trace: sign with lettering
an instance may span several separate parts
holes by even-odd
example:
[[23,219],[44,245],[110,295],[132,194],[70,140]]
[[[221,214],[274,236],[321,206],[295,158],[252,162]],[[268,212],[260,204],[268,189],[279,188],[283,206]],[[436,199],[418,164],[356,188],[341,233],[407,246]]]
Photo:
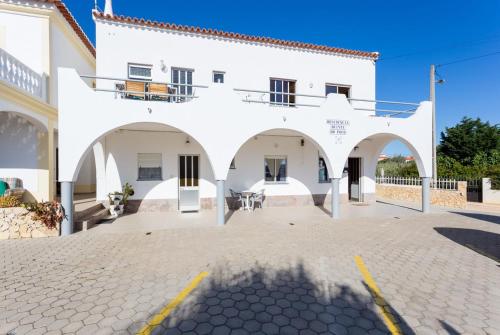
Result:
[[350,121],[348,120],[333,119],[329,119],[325,122],[329,125],[330,135],[334,136],[335,142],[335,144],[342,144],[342,140],[343,136],[347,135],[348,129],[350,125]]

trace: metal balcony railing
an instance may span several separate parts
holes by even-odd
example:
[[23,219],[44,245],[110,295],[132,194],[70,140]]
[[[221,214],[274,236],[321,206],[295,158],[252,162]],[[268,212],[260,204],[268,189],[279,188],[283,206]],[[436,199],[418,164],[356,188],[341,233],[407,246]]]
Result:
[[46,89],[46,81],[44,76],[36,72],[3,49],[0,48],[0,80],[1,80],[22,90],[38,98],[46,101],[47,99],[45,95]]
[[206,88],[209,86],[196,85],[181,83],[176,83],[158,82],[147,80],[118,78],[112,77],[105,77],[86,75],[80,75],[80,77],[86,79],[99,80],[111,82],[111,85],[101,85],[104,87],[97,87],[94,81],[92,88],[93,90],[99,92],[110,92],[115,94],[115,98],[129,99],[133,100],[160,101],[170,103],[178,103],[187,102],[197,98],[196,93],[196,88]]
[[[259,90],[255,90],[235,88],[234,91],[243,93],[242,102],[253,103],[267,104],[271,106],[292,107],[321,107],[321,102],[328,98],[325,96],[282,92]],[[355,110],[372,112],[371,116],[380,117],[405,117],[414,114],[419,105],[418,103],[400,102],[394,101],[347,98]],[[392,109],[385,108],[378,108],[377,105],[381,105],[400,106]]]

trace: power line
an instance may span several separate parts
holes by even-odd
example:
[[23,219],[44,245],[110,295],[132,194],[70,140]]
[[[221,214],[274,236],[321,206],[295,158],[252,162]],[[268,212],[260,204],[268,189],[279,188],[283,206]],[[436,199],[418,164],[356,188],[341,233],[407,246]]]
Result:
[[495,55],[500,54],[500,51],[495,51],[497,52],[494,52],[477,56],[470,57],[457,60],[446,63],[436,65],[436,67],[440,67],[447,66],[453,64],[460,63],[473,60],[487,57]]
[[499,38],[500,35],[494,35],[489,37],[475,40],[471,40],[439,47],[435,48],[417,50],[412,52],[407,53],[394,56],[387,57],[383,57],[378,60],[378,62],[396,59],[403,58],[424,53],[428,53],[453,48],[463,47],[471,45],[486,43]]

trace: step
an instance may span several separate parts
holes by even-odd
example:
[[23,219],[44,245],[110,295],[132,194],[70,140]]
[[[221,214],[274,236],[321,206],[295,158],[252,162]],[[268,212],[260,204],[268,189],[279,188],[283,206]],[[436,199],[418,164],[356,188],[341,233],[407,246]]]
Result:
[[75,205],[74,221],[82,221],[82,219],[90,216],[94,213],[99,211],[106,207],[101,203],[95,203],[95,202],[92,204],[86,204],[85,206],[79,205]]
[[106,219],[110,216],[109,210],[106,208],[102,207],[99,211],[95,212],[90,215],[85,217],[81,220],[77,221],[75,221],[75,229],[78,230],[85,231],[93,227],[97,224]]

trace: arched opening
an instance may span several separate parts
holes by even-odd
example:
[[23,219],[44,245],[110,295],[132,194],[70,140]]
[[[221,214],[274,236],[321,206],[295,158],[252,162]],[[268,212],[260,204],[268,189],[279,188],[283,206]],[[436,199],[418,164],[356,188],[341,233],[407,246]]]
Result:
[[123,187],[127,182],[134,190],[134,195],[129,198],[126,210],[132,212],[196,211],[202,209],[210,209],[214,207],[215,199],[215,182],[210,161],[203,147],[193,138],[188,134],[176,128],[164,124],[144,122],[140,123],[126,124],[104,134],[89,147],[81,158],[75,171],[75,194],[78,187],[78,183],[85,168],[86,161],[91,161],[95,169],[93,173],[96,183],[96,201],[101,202],[106,202],[110,193],[121,192]]
[[51,200],[52,196],[50,184],[49,169],[55,165],[49,161],[53,158],[49,149],[49,140],[54,147],[56,142],[53,136],[50,140],[47,125],[40,120],[24,113],[13,112],[9,111],[0,111],[0,178],[8,183],[10,188],[16,188],[20,190],[19,196],[26,202]]
[[[360,202],[373,203],[377,198],[377,182],[381,176],[398,171],[405,174],[391,177],[411,177],[420,180],[419,176],[425,176],[424,169],[424,165],[420,154],[415,147],[405,139],[393,134],[380,133],[372,135],[365,138],[356,144],[352,149],[345,162],[344,169],[344,173],[341,184],[341,193],[346,194],[348,200],[352,202]],[[390,163],[384,168],[384,161]],[[391,154],[386,153],[387,149],[391,151]],[[387,172],[387,166],[391,169]],[[415,181],[418,185],[421,181]]]
[[234,156],[228,173],[226,188],[228,192],[233,191],[237,193],[242,191],[263,192],[263,202],[255,205],[266,207],[284,207],[323,206],[329,203],[331,188],[330,160],[321,146],[312,138],[298,131],[287,129],[273,129],[256,134],[243,143]]

